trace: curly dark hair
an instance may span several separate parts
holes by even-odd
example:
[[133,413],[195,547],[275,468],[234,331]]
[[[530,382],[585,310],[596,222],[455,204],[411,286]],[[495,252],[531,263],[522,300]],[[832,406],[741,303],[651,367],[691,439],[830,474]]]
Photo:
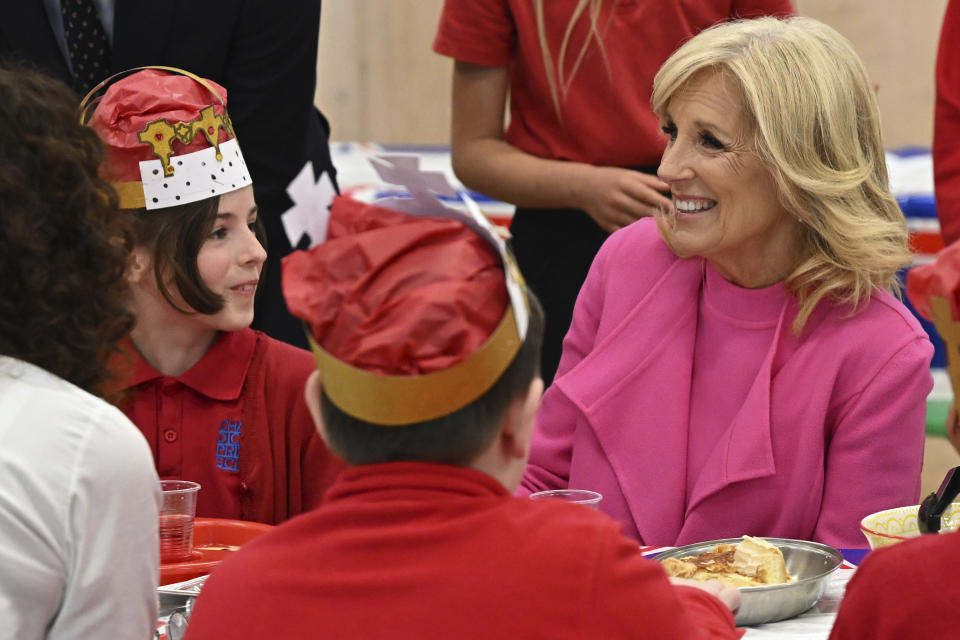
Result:
[[0,229],[0,354],[32,363],[98,396],[109,376],[106,361],[117,341],[131,330],[135,320],[128,308],[126,272],[133,241],[129,220],[117,209],[117,196],[108,183],[99,177],[97,170],[104,153],[96,133],[78,123],[77,97],[65,84],[33,70],[9,64],[0,68]]

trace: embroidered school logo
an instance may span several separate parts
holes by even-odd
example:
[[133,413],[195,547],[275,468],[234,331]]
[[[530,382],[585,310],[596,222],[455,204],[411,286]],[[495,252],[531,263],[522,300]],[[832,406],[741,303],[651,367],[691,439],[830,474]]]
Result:
[[240,446],[240,438],[242,431],[242,421],[223,420],[220,424],[217,447],[216,458],[216,466],[220,469],[230,471],[238,471],[239,454]]

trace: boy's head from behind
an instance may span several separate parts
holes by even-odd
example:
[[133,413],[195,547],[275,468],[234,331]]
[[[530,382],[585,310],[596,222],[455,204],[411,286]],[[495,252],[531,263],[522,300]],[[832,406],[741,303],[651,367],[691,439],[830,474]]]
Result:
[[532,382],[539,376],[540,347],[542,342],[543,314],[538,302],[531,296],[531,322],[527,338],[505,371],[488,391],[466,406],[442,417],[407,425],[387,427],[356,418],[339,409],[322,391],[320,406],[323,428],[330,446],[351,464],[365,464],[406,460],[444,463],[465,466],[491,444],[512,404],[526,396]]
[[284,263],[284,289],[291,312],[307,321],[319,369],[307,387],[307,401],[329,446],[351,464],[420,461],[477,467],[509,486],[520,481],[542,385],[538,372],[544,317],[536,299],[519,282],[511,305],[504,264],[513,265],[487,238],[455,220],[412,215],[338,198],[332,207],[329,240],[309,251],[292,254]]

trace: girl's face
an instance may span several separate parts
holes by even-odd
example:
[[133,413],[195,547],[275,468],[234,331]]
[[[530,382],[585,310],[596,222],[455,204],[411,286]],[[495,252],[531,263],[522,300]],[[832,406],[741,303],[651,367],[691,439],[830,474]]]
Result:
[[215,222],[212,230],[200,249],[197,259],[198,271],[205,285],[213,292],[222,296],[225,305],[218,313],[208,315],[198,314],[195,318],[210,328],[220,331],[233,331],[245,328],[251,324],[254,314],[254,299],[263,265],[266,259],[266,251],[255,235],[254,224],[257,219],[257,209],[251,185],[221,196]]

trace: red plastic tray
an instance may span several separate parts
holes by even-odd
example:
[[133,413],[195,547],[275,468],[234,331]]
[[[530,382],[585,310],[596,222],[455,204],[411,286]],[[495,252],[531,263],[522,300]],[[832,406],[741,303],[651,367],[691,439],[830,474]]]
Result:
[[270,530],[273,526],[261,523],[236,520],[212,518],[196,518],[194,526],[194,548],[190,560],[160,565],[160,584],[164,585],[187,580],[210,573],[217,564],[250,540]]

